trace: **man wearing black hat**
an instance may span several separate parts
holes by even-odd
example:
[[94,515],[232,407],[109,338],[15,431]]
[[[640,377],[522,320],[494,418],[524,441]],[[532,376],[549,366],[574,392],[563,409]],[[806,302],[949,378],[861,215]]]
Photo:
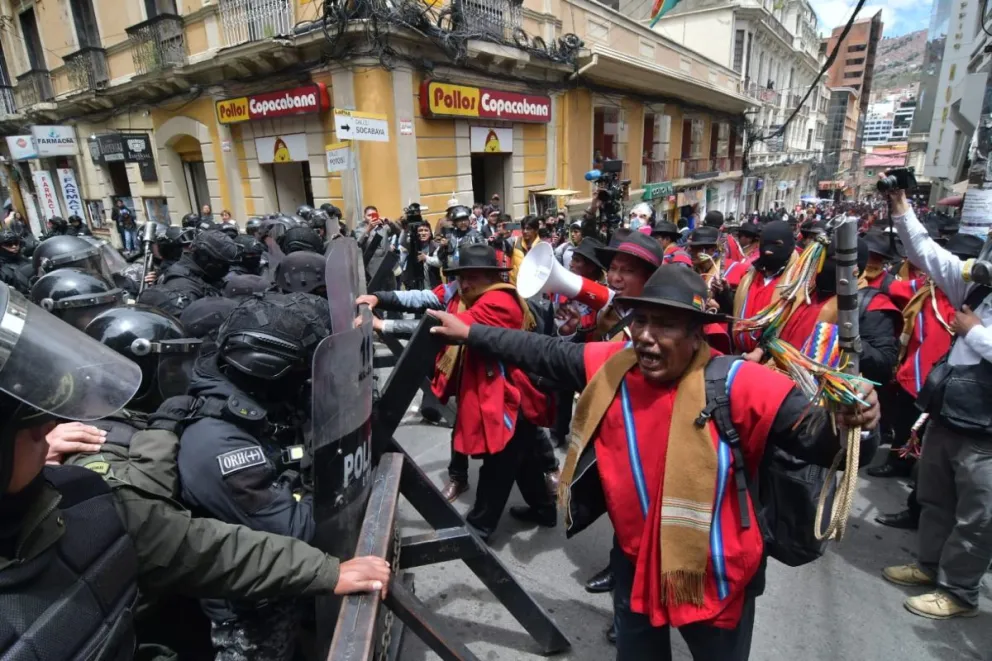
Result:
[[[458,404],[452,437],[453,451],[449,472],[450,481],[443,493],[451,501],[468,489],[467,456],[483,457],[475,503],[465,519],[486,540],[494,532],[515,480],[531,511],[531,520],[546,527],[556,526],[556,508],[546,485],[541,462],[529,460],[537,447],[535,426],[550,427],[554,410],[548,396],[538,390],[518,367],[493,363],[478,352],[460,347],[448,347],[437,355],[432,391],[443,402],[456,395]],[[510,269],[498,266],[495,250],[479,242],[460,246],[458,259],[445,270],[455,280],[433,290],[411,291],[384,291],[359,297],[356,302],[385,310],[401,311],[446,310],[466,324],[481,324],[529,331],[535,329],[536,322],[527,304],[501,276]],[[402,322],[384,321],[381,330],[389,332]]]
[[582,240],[582,225],[581,221],[575,221],[570,224],[569,231],[568,240],[561,243],[555,250],[555,255],[558,260],[565,268],[569,268],[573,252]]
[[651,236],[657,240],[663,251],[663,263],[672,263],[676,253],[681,251],[678,245],[678,241],[681,236],[679,229],[675,224],[669,221],[659,221],[652,230]]
[[[703,337],[704,324],[725,321],[725,316],[705,312],[706,286],[698,274],[675,265],[663,265],[654,273],[637,296],[618,296],[618,303],[632,311],[631,344],[592,343],[581,346],[531,334],[462,323],[455,315],[437,314],[443,324],[432,332],[509,364],[518,364],[582,391],[560,493],[569,506],[567,534],[576,534],[606,509],[616,532],[611,562],[616,578],[614,598],[618,661],[669,658],[671,627],[678,627],[696,661],[742,661],[748,658],[754,619],[754,600],[761,581],[763,546],[759,527],[742,521],[740,502],[751,511],[747,490],[719,489],[718,484],[735,484],[738,471],[756,472],[769,443],[807,461],[827,466],[840,446],[829,424],[812,433],[807,400],[785,375],[763,366],[737,360],[721,386],[729,396],[732,422],[739,435],[742,453],[739,462],[717,461],[729,454],[709,417],[696,424],[707,404],[707,366],[715,356]],[[844,425],[875,428],[879,414],[875,392],[866,386],[867,409],[845,415]]]
[[[634,296],[639,294],[648,278],[662,263],[664,254],[658,243],[646,235],[639,232],[631,232],[623,235],[617,232],[609,246],[595,248],[596,259],[607,268],[606,282],[609,288],[614,291],[616,296]],[[600,311],[597,324],[593,338],[598,340],[621,341],[627,339],[622,322],[623,308],[614,303]]]
[[868,286],[883,291],[887,292],[891,284],[897,277],[889,270],[889,265],[899,260],[896,243],[897,238],[895,234],[872,229],[864,235],[863,240],[867,244],[869,256],[864,273],[864,278]]

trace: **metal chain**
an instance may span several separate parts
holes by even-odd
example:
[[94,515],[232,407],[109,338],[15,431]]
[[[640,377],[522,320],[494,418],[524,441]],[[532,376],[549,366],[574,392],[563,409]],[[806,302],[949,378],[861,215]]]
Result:
[[[383,619],[383,631],[380,641],[380,650],[377,659],[379,661],[386,661],[389,648],[391,644],[391,631],[394,618],[393,611],[386,609]],[[393,535],[393,553],[391,569],[394,580],[398,580],[399,563],[401,547],[401,539],[398,524],[394,524]]]

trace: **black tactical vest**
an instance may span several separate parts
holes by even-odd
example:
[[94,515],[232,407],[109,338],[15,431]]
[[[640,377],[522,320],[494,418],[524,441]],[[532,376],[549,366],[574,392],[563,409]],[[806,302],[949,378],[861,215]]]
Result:
[[35,557],[0,571],[0,657],[10,661],[115,661],[132,659],[136,645],[132,612],[137,596],[137,554],[116,510],[110,488],[99,475],[84,468],[66,466],[45,469],[44,477],[63,495],[57,511],[64,531],[58,542]]
[[[950,365],[948,361],[949,352],[933,367],[917,399],[917,407],[957,432],[970,435],[988,437],[992,436],[992,363],[983,359],[973,365]],[[988,287],[976,286],[964,301],[972,310],[976,309],[990,292]],[[956,337],[955,342],[963,340]]]

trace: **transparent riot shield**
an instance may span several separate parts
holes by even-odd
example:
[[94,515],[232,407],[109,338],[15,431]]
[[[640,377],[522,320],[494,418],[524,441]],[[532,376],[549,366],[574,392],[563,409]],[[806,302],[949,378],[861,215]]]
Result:
[[364,270],[361,251],[354,239],[345,236],[334,241],[327,253],[325,267],[325,282],[331,317],[331,328],[335,334],[354,326],[356,314],[355,301],[358,296],[365,293]]

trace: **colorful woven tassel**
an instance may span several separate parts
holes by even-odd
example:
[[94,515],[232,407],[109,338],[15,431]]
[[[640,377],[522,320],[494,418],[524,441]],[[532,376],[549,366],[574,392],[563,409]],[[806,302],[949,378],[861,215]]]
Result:
[[801,352],[815,362],[836,369],[840,366],[841,354],[838,341],[838,327],[832,323],[820,321],[816,325],[812,334],[803,345]]

